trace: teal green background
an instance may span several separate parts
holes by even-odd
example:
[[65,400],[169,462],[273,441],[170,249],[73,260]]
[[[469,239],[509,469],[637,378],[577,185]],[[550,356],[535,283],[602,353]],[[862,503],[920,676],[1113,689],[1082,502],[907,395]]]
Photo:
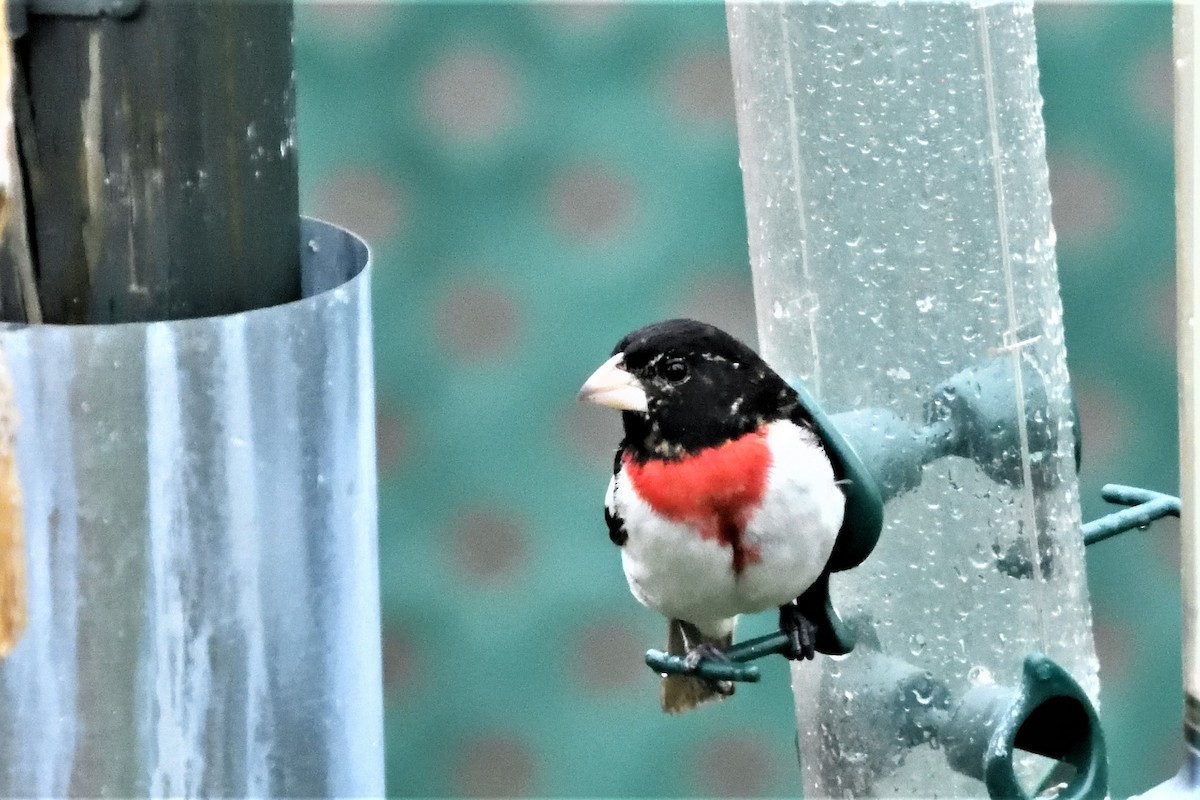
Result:
[[[349,225],[374,245],[376,361],[379,406],[381,561],[387,713],[388,789],[393,795],[797,795],[792,701],[784,662],[767,662],[763,683],[740,690],[734,700],[684,717],[666,718],[657,709],[657,680],[640,664],[643,649],[661,644],[663,622],[630,598],[599,513],[618,430],[615,415],[576,405],[574,391],[625,330],[681,313],[711,320],[753,341],[753,313],[724,18],[720,4],[595,6],[302,4],[297,13],[298,130],[304,210]],[[1084,431],[1083,497],[1086,518],[1104,513],[1098,486],[1116,480],[1175,492],[1177,485],[1174,361],[1170,10],[1166,5],[1052,5],[1037,9],[1040,62],[1069,355]],[[1115,797],[1144,789],[1174,773],[1180,753],[1178,531],[1169,521],[1091,549],[1088,562]],[[749,635],[771,623],[764,618],[743,627]]]

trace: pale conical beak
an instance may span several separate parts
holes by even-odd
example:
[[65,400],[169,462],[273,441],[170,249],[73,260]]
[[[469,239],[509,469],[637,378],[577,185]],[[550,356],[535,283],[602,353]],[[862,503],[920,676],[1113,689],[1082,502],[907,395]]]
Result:
[[590,376],[579,391],[578,400],[589,401],[616,409],[646,413],[648,409],[646,392],[641,383],[630,373],[623,368],[623,353],[618,353],[608,360]]

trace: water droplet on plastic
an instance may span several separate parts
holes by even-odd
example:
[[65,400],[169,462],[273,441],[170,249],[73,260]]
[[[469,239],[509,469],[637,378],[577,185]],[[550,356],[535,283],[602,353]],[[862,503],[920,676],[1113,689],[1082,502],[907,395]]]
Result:
[[967,678],[969,683],[973,686],[993,685],[995,683],[993,675],[987,667],[980,665],[975,665],[968,671]]
[[985,551],[981,545],[977,545],[974,553],[969,559],[972,566],[980,570],[987,569],[993,565],[995,555],[989,551]]

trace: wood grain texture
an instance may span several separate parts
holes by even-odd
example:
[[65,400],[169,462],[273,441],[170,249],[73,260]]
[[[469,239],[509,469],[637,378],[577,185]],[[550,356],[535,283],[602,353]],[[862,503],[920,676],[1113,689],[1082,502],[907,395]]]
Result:
[[[16,466],[15,440],[16,410],[6,361],[0,347],[0,658],[6,656],[16,644],[26,625],[27,616],[25,562],[21,496]],[[0,47],[0,178],[0,232],[4,229],[14,193],[19,196],[19,190],[14,190],[15,154],[11,105],[12,65],[5,4],[0,4],[0,31],[4,32]]]
[[188,318],[233,313],[290,301],[299,298],[298,209],[291,32],[292,10],[288,2],[184,1],[146,4],[136,16],[121,20],[31,16],[20,65],[28,87],[28,132],[18,107],[18,121],[27,181],[30,227],[41,307],[46,322],[87,324]]
[[14,436],[16,421],[14,401],[9,383],[7,365],[0,350],[0,658],[6,656],[16,644],[25,628],[27,619],[25,562],[21,495],[17,472]]

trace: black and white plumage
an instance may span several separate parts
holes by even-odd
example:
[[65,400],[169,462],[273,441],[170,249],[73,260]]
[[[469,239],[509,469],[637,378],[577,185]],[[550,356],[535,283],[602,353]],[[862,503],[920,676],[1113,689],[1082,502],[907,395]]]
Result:
[[[737,616],[779,607],[781,625],[792,639],[792,658],[812,657],[818,639],[812,605],[823,603],[824,593],[805,602],[805,592],[814,586],[825,587],[826,567],[842,525],[845,501],[833,467],[796,393],[752,349],[715,327],[690,320],[673,320],[644,327],[623,338],[610,357],[583,385],[580,398],[623,410],[624,432],[605,499],[605,519],[611,540],[621,547],[623,567],[633,596],[669,619],[668,651],[698,663],[701,658],[721,658],[721,650],[730,644]],[[677,712],[732,692],[732,686],[684,675],[663,678],[663,708]]]

